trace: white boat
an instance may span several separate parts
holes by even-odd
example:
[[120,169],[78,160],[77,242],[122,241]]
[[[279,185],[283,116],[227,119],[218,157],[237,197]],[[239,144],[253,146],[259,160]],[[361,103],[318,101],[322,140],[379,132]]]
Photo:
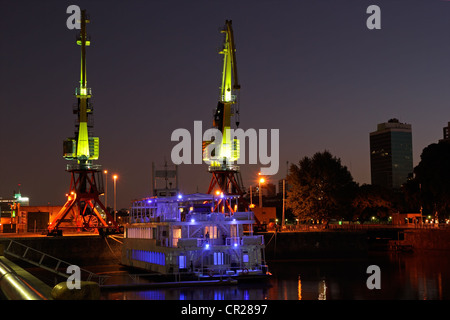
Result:
[[238,204],[238,196],[202,194],[197,193],[186,195],[179,194],[171,197],[151,197],[133,202],[130,214],[130,220],[124,229],[124,241],[122,249],[121,264],[159,273],[165,275],[182,275],[185,279],[190,276],[195,279],[206,280],[229,278],[241,280],[263,279],[271,276],[265,260],[265,247],[263,235],[253,235],[254,214],[250,211],[240,212],[236,211]]

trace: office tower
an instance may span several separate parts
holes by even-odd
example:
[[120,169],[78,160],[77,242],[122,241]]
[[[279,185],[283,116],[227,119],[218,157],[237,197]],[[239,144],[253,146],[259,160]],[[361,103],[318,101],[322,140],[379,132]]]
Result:
[[377,131],[370,133],[371,180],[373,185],[377,185],[391,189],[398,189],[405,183],[413,171],[412,140],[411,124],[400,123],[398,119],[391,119],[386,123],[378,124]]

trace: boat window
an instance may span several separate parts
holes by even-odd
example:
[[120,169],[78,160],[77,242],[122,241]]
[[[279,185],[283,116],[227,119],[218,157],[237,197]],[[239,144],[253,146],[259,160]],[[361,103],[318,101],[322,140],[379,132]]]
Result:
[[179,228],[174,228],[173,231],[173,237],[172,241],[173,243],[173,247],[176,247],[178,242],[178,239],[182,238],[181,237],[181,227]]
[[183,269],[186,268],[186,256],[179,256],[179,269]]
[[222,252],[214,252],[214,265],[223,265],[224,263],[224,253]]
[[238,226],[236,225],[230,225],[230,237],[234,237],[233,238],[238,236],[237,229]]
[[205,226],[205,232],[204,234],[205,238],[216,239],[218,238],[217,230],[217,226]]

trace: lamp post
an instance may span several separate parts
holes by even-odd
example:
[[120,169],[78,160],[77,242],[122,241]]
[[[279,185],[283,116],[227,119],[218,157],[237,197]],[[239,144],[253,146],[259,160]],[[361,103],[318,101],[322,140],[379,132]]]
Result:
[[114,184],[114,221],[116,221],[116,183],[118,176],[116,175],[113,176]]
[[106,209],[108,208],[107,197],[107,190],[108,180],[107,175],[108,171],[106,170],[104,170],[105,178],[105,205]]
[[258,182],[259,184],[259,207],[262,208],[262,195],[261,184],[265,182],[265,179],[261,177]]
[[286,181],[287,180],[283,179],[283,191],[282,208],[282,229],[284,228],[285,222],[285,185]]

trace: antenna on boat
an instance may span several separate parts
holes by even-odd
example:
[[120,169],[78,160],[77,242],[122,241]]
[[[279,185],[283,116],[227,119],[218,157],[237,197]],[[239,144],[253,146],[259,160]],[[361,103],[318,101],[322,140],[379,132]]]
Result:
[[169,165],[167,161],[165,161],[164,165],[157,167],[153,161],[152,164],[152,192],[153,196],[166,197],[170,196],[174,196],[179,193],[178,178],[178,165]]

